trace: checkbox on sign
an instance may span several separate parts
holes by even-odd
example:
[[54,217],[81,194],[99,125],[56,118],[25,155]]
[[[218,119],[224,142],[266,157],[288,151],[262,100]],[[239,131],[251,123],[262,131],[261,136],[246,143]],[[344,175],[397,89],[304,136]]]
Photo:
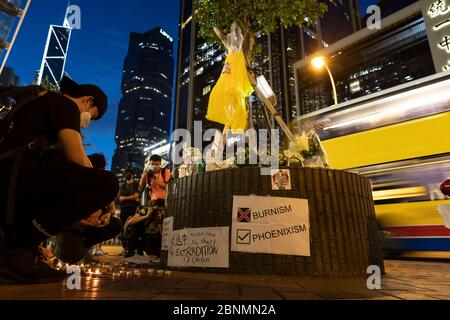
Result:
[[246,230],[238,229],[237,232],[237,244],[244,245],[250,245],[251,243],[251,230]]

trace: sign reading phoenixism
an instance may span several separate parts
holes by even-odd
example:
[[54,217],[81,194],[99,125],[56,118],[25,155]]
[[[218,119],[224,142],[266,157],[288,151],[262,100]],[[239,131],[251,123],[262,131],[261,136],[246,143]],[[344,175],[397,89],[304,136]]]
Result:
[[309,212],[308,200],[288,198],[243,196],[234,196],[233,202],[231,251],[237,252],[260,253],[305,256],[310,256],[310,235]]

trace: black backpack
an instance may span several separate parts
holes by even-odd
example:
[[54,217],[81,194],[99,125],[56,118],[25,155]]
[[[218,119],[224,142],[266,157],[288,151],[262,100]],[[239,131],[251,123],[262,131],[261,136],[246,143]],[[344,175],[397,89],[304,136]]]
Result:
[[39,86],[15,87],[4,87],[0,86],[0,146],[7,136],[12,130],[14,126],[14,117],[21,108],[28,103],[38,98],[46,93],[46,89]]
[[[15,126],[14,119],[16,114],[23,106],[45,94],[47,90],[39,86],[15,87],[4,87],[0,86],[0,148]],[[0,161],[4,161],[8,159],[12,159],[12,167],[10,173],[8,192],[8,199],[6,217],[6,223],[11,225],[14,221],[14,216],[15,194],[19,168],[21,158],[25,152],[27,150],[31,149],[34,142],[43,139],[43,137],[37,137],[25,145],[9,150],[3,150],[0,154]]]

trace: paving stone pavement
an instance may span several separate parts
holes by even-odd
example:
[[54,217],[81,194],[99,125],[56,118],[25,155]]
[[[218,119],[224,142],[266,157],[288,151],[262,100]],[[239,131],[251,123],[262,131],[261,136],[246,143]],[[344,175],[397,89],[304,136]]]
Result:
[[[87,300],[96,299],[113,300],[117,299],[124,300],[334,300],[338,299],[365,300],[450,300],[450,262],[406,261],[386,260],[386,274],[382,279],[381,290],[367,290],[366,279],[323,279],[291,277],[208,274],[185,272],[174,272],[163,274],[150,273],[149,268],[156,269],[158,265],[137,269],[129,269],[120,276],[111,272],[100,275],[82,275],[81,290],[69,290],[65,282],[35,285],[0,285],[0,300]],[[116,247],[106,247],[110,254],[100,259],[105,263],[116,263],[122,261]]]

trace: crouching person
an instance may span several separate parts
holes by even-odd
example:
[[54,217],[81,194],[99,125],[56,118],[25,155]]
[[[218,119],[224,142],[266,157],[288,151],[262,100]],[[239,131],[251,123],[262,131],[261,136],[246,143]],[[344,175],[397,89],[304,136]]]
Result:
[[62,261],[71,264],[75,264],[81,261],[83,261],[87,263],[92,262],[92,257],[89,251],[91,247],[116,237],[122,231],[122,225],[120,219],[113,217],[114,207],[110,207],[96,213],[90,217],[75,224],[53,238],[55,242],[55,246],[54,253],[57,258]]
[[109,172],[94,169],[84,150],[80,131],[81,127],[87,128],[90,119],[99,120],[107,110],[107,97],[99,87],[92,85],[80,85],[66,77],[60,83],[61,93],[41,92],[32,100],[28,94],[25,100],[18,96],[11,99],[12,93],[1,95],[3,105],[7,105],[13,111],[6,135],[0,136],[0,227],[3,235],[0,246],[0,277],[22,283],[37,283],[59,281],[65,277],[65,273],[53,269],[37,258],[39,254],[38,245],[51,236],[59,234],[78,222],[86,219],[112,204],[118,193],[118,183],[115,175]]
[[145,207],[137,212],[136,214],[128,219],[124,227],[124,246],[126,249],[127,253],[125,257],[129,257],[133,255],[135,250],[144,252],[148,255],[155,255],[157,260],[160,258],[161,248],[161,234],[162,214],[162,210],[165,210],[161,200],[153,203],[150,207]]
[[[75,264],[82,260],[87,263],[92,262],[92,257],[90,253],[90,248],[101,243],[116,237],[122,230],[122,225],[121,220],[113,216],[116,210],[114,203],[113,203],[88,218],[77,223],[67,229],[56,236],[52,238],[55,244],[54,253],[57,258],[62,261],[71,264]],[[95,170],[106,170],[106,160],[103,154],[93,154],[88,157]]]

